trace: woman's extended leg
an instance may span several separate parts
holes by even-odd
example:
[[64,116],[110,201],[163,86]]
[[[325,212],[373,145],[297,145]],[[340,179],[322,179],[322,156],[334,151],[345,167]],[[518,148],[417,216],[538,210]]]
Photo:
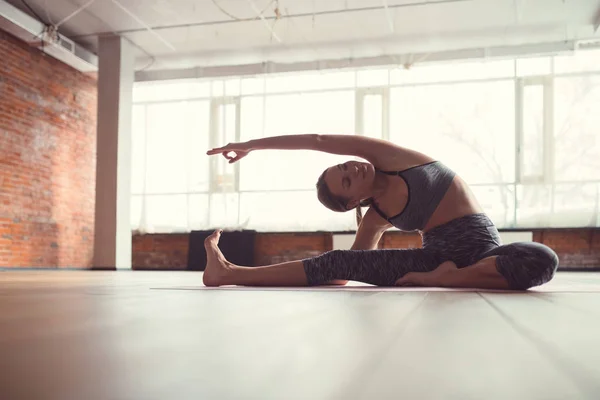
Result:
[[393,286],[396,280],[408,272],[415,271],[430,271],[438,265],[439,261],[429,252],[422,249],[362,250],[334,250],[313,258],[260,267],[246,267],[234,265],[226,260],[217,246],[221,231],[216,231],[205,240],[205,246],[207,254],[207,264],[203,279],[206,286],[234,285],[261,286],[295,286],[320,285],[337,280],[353,280],[383,286]]
[[203,277],[203,281],[206,286],[239,285],[254,286],[307,286],[307,280],[302,261],[295,261],[278,264],[265,267],[245,267],[235,265],[226,260],[224,256],[218,247],[218,244],[222,230],[214,231],[204,242],[207,255],[207,262]]

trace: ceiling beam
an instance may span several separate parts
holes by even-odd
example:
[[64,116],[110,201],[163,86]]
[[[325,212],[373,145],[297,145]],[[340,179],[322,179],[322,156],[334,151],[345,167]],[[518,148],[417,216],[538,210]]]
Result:
[[[331,10],[315,12],[292,14],[285,14],[269,16],[263,16],[264,20],[268,21],[273,20],[283,20],[289,18],[301,18],[303,17],[312,18],[325,15],[330,15],[359,12],[383,10],[387,7],[384,5],[380,6],[374,6],[354,8]],[[148,27],[155,31],[178,28],[187,28],[205,26],[223,25],[228,24],[244,22],[251,22],[256,20],[256,16],[247,18],[234,20],[232,19],[183,24]],[[472,2],[476,0],[438,0],[432,1],[423,0],[410,3],[394,4],[386,5],[389,10],[393,9],[415,7],[431,6],[441,4],[445,4],[467,2]],[[119,35],[142,32],[147,29],[129,29],[127,30],[105,32],[97,32],[86,34],[75,35],[69,36],[75,40],[80,38],[118,34]]]
[[[391,58],[402,58],[404,54],[398,53],[394,55],[385,55],[369,57],[354,58],[311,60],[288,62],[258,62],[258,61],[235,65],[217,65],[196,67],[137,71],[135,75],[136,82],[184,79],[217,78],[235,77],[271,73],[301,72],[312,71],[325,71],[333,69],[354,68],[380,66],[389,67],[395,64]],[[541,55],[569,54],[573,52],[574,45],[573,41],[565,42],[561,40],[557,42],[504,47],[456,49],[431,53],[417,53],[414,57],[422,58],[427,57],[427,63],[455,61],[477,61],[512,58],[520,56]]]

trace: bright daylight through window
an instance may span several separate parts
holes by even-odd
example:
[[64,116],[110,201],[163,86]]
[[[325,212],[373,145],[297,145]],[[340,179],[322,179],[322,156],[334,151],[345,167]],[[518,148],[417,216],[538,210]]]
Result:
[[239,164],[230,165],[222,158],[205,156],[207,149],[233,142],[275,135],[304,133],[357,134],[387,139],[436,157],[460,174],[471,186],[484,209],[500,228],[600,226],[600,144],[597,139],[600,112],[600,51],[581,51],[573,55],[510,60],[473,61],[417,66],[407,70],[397,67],[299,73],[205,80],[138,83],[134,89],[132,199],[132,228],[144,232],[175,232],[226,227],[273,231],[355,230],[354,213],[331,213],[316,200],[315,183],[322,170],[348,157],[301,151],[266,151],[248,156]]

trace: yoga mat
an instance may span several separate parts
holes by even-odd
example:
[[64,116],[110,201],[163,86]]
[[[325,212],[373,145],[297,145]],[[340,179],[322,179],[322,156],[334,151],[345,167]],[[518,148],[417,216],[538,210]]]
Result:
[[335,286],[295,287],[257,287],[235,286],[207,287],[201,285],[195,286],[155,287],[149,288],[152,290],[186,290],[190,291],[205,290],[238,291],[298,291],[321,292],[327,291],[336,292],[348,291],[387,292],[487,292],[510,293],[545,292],[600,293],[600,284],[591,283],[589,284],[549,284],[538,287],[532,288],[527,291],[497,290],[489,289],[455,288],[405,287],[380,287],[368,285],[356,285],[339,287]]

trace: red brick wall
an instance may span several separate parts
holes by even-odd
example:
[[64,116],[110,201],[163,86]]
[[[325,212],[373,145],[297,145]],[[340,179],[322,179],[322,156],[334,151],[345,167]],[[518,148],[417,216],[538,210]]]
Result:
[[48,56],[5,33],[0,30],[0,187],[0,267],[90,267],[92,258],[94,226],[96,131],[96,80],[83,74]]
[[[533,240],[547,245],[553,248],[559,256],[561,269],[578,268],[600,268],[600,229],[558,229],[554,230],[534,230]],[[255,265],[264,265],[298,259],[322,253],[332,248],[332,235],[328,233],[287,233],[283,234],[269,233],[262,233],[257,235],[255,245]],[[188,235],[133,235],[133,268],[185,269],[187,261],[188,241]],[[410,234],[393,231],[385,233],[379,244],[379,248],[416,248],[421,247],[421,240],[419,234]]]
[[[265,265],[303,258],[320,254],[332,248],[332,235],[327,233],[305,233],[273,234],[265,233],[256,235],[254,248],[255,254],[254,265]],[[142,235],[134,234],[132,238],[132,269],[157,269],[182,270],[187,268],[189,234],[150,234]]]
[[333,245],[332,240],[332,234],[320,232],[318,233],[281,233],[283,234],[270,233],[258,234],[255,243],[255,265],[266,265],[288,261],[296,260],[321,254],[331,249]]
[[592,268],[600,268],[600,229],[565,229],[545,230],[535,231],[533,239],[538,242],[544,243],[553,249],[558,254],[561,268],[575,268],[579,269]]
[[188,250],[189,234],[173,234],[169,235],[161,234],[148,234],[146,235],[134,235],[132,238],[132,268],[140,270],[143,269],[158,269],[185,270],[187,266],[188,256]]

